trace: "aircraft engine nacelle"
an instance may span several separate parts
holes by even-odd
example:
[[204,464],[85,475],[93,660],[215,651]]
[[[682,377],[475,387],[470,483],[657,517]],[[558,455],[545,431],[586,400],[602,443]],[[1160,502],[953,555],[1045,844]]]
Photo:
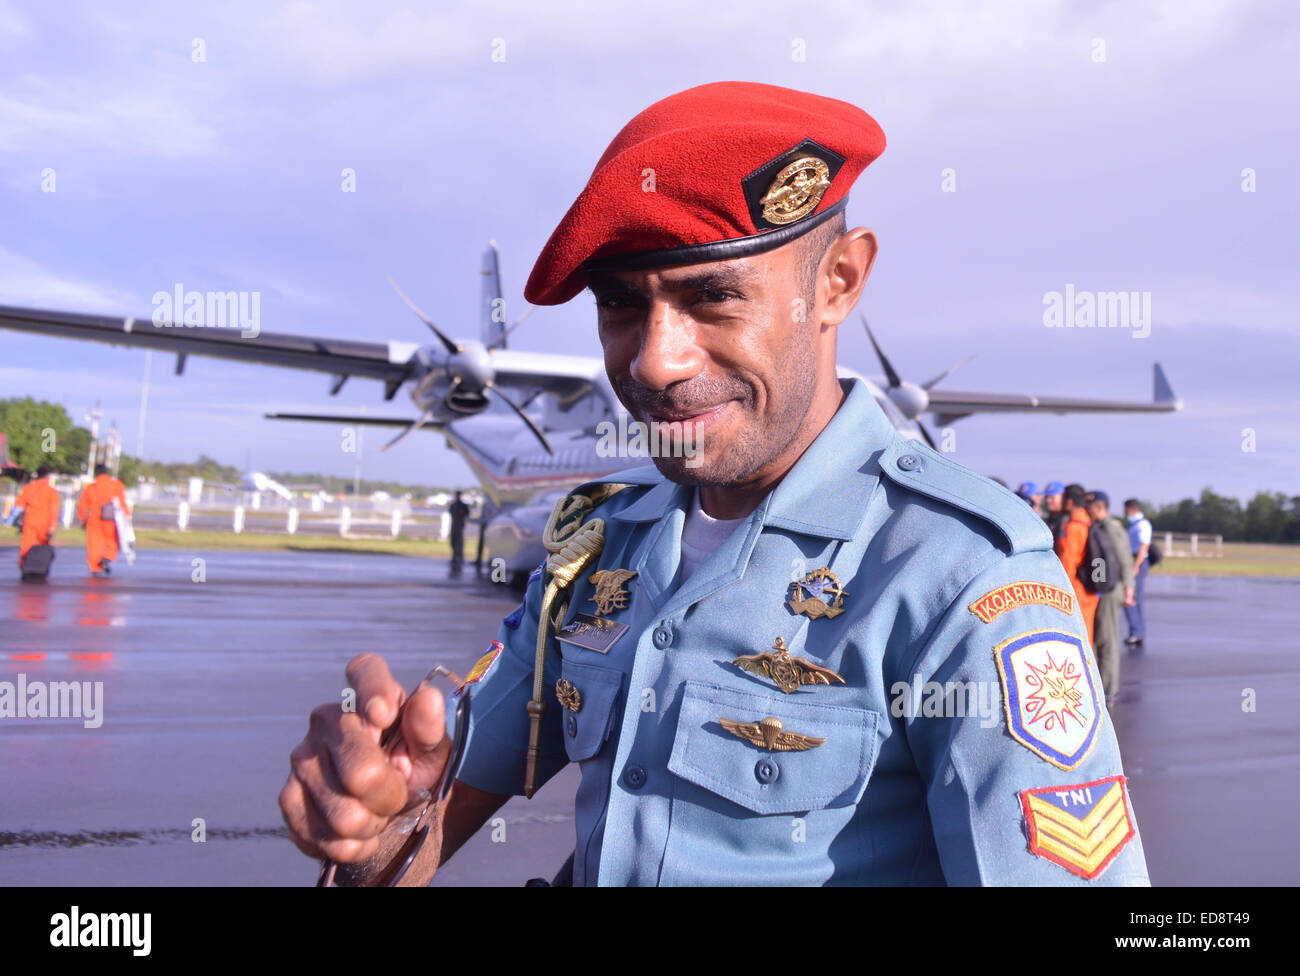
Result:
[[457,352],[449,353],[434,346],[426,346],[420,350],[415,358],[419,368],[425,371],[412,390],[412,399],[421,411],[432,411],[432,419],[441,423],[475,415],[486,409],[489,404],[487,391],[492,382],[493,372],[490,356],[481,343],[463,340]]
[[929,395],[926,389],[905,380],[887,390],[887,395],[903,415],[910,420],[914,420],[928,409],[929,403]]

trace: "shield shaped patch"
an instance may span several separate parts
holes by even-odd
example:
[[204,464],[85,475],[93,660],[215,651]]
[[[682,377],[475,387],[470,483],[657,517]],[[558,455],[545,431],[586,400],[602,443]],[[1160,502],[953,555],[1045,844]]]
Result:
[[1100,720],[1094,681],[1086,660],[1087,650],[1082,639],[1070,633],[1051,630],[1042,630],[1019,635],[996,646],[994,652],[1002,686],[1007,724],[1011,736],[1045,760],[1064,770],[1074,769],[1085,759],[1094,744]]

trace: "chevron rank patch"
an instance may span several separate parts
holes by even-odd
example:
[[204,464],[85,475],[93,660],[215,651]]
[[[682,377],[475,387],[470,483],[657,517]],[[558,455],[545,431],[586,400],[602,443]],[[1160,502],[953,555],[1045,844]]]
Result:
[[1105,870],[1134,835],[1135,831],[1125,792],[1125,777],[1119,775],[1082,784],[1038,788],[1024,791],[1019,794],[1028,830],[1030,851],[1063,867],[1072,873],[1087,880],[1095,879]]
[[1091,653],[1080,637],[1061,631],[1041,630],[1018,635],[996,646],[994,654],[1002,685],[1007,726],[1012,737],[1042,758],[1063,770],[1075,769],[1087,757],[1094,743],[1100,722],[1097,694],[1092,673],[1087,664],[1087,655]]
[[486,654],[477,661],[465,679],[461,688],[480,682],[489,670],[504,648],[501,642],[493,640]]

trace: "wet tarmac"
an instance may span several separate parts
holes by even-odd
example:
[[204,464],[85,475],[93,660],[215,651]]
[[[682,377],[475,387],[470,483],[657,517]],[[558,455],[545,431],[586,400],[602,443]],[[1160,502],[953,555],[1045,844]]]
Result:
[[[276,798],[311,707],[341,695],[345,661],[364,649],[385,653],[401,680],[411,685],[436,659],[463,670],[476,660],[518,598],[513,591],[473,577],[450,578],[446,563],[390,555],[147,551],[108,579],[90,579],[75,558],[56,561],[53,581],[44,586],[0,579],[0,681],[102,682],[102,725],[87,729],[85,719],[0,719],[0,884],[215,885],[311,884],[316,868],[284,838]],[[1300,631],[1300,581],[1153,576],[1148,585],[1149,644],[1144,653],[1125,657],[1121,696],[1112,710],[1154,884],[1294,884],[1300,882],[1300,856],[1292,840],[1293,806],[1300,789],[1300,676],[1295,634]],[[531,802],[517,797],[504,809],[505,831],[483,831],[438,874],[437,884],[519,884],[529,877],[552,874],[572,848],[574,768],[549,783]],[[200,818],[207,841],[193,842]]]

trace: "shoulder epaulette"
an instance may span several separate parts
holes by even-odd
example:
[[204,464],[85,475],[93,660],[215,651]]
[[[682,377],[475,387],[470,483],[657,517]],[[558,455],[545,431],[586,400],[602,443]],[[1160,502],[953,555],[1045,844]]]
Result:
[[901,486],[979,517],[996,527],[1009,544],[1011,552],[1052,549],[1053,541],[1046,524],[1028,504],[997,483],[955,462],[925,445],[899,435],[879,458],[882,474]]

